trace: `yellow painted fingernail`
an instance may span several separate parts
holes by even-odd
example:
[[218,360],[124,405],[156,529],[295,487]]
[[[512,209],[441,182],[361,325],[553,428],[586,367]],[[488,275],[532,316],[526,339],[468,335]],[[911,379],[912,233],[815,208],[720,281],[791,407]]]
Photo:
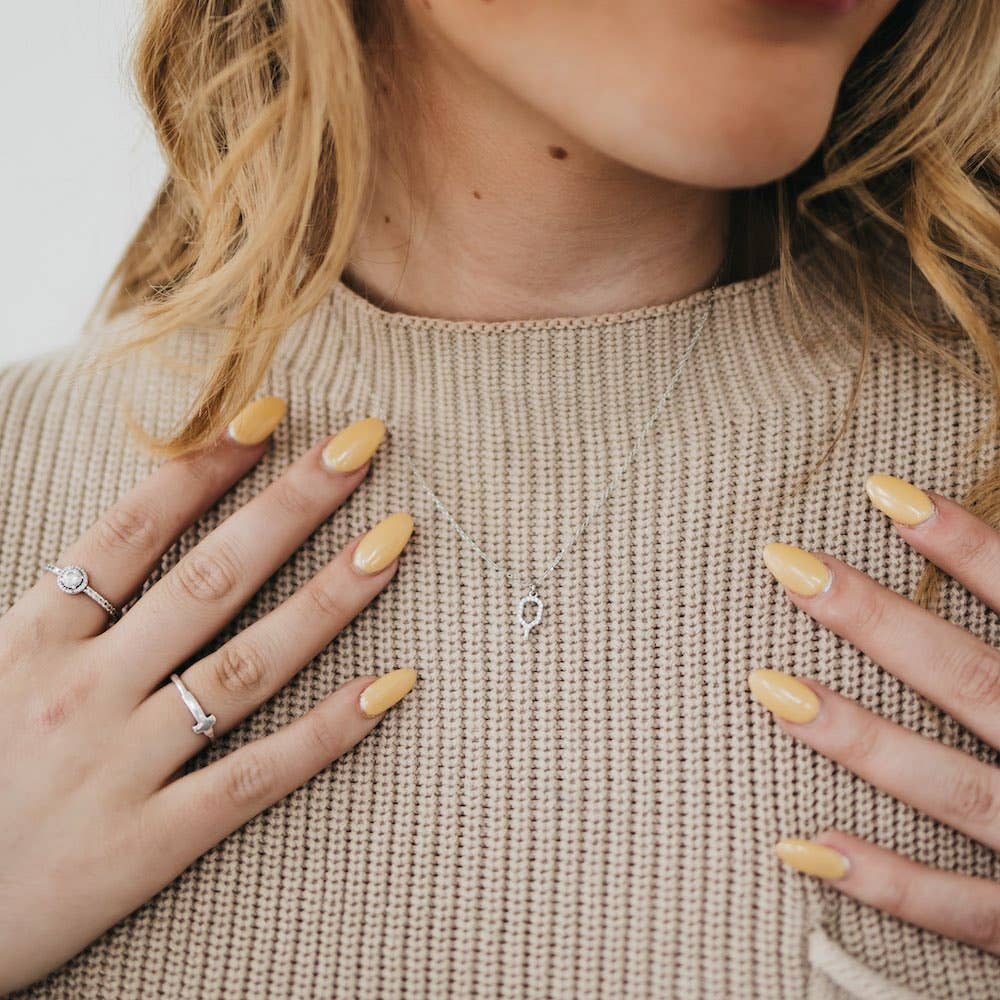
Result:
[[873,504],[895,521],[908,525],[917,525],[928,519],[935,510],[934,503],[924,491],[902,479],[888,474],[871,474],[866,481],[866,491]]
[[757,701],[780,718],[795,723],[806,723],[811,721],[818,715],[820,704],[817,695],[807,686],[791,675],[769,669],[756,669],[750,673],[748,680],[750,691]]
[[328,469],[339,472],[351,472],[361,467],[374,453],[386,437],[386,426],[382,420],[373,417],[359,420],[342,429],[325,447],[322,454],[323,461]]
[[825,879],[840,879],[851,869],[849,859],[834,849],[812,841],[801,839],[789,838],[782,840],[775,845],[774,852],[779,859],[799,871]]
[[413,532],[413,520],[407,512],[397,512],[390,515],[371,528],[356,546],[352,561],[355,570],[364,574],[373,574],[385,568],[402,550]]
[[229,436],[236,442],[243,445],[253,445],[264,441],[274,430],[283,418],[287,410],[286,403],[278,397],[268,396],[257,400],[246,406],[231,422],[228,429]]
[[401,668],[384,675],[365,688],[360,697],[360,706],[363,713],[370,718],[377,716],[397,703],[411,691],[415,684],[417,677],[416,671],[411,668]]
[[832,573],[822,561],[812,554],[789,544],[774,542],[764,546],[762,553],[766,566],[781,583],[795,593],[802,596],[814,596],[828,588],[832,579]]

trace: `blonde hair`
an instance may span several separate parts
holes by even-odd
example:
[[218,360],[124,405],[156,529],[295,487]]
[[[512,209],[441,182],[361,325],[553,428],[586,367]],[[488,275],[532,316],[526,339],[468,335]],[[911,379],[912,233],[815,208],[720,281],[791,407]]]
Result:
[[[162,454],[183,455],[212,441],[259,387],[284,330],[328,295],[343,271],[368,198],[382,108],[394,95],[390,55],[397,25],[392,3],[363,0],[150,0],[133,58],[135,79],[167,160],[167,175],[151,207],[102,290],[97,306],[110,318],[135,307],[144,345],[188,327],[221,331],[225,347],[178,432],[154,444]],[[994,403],[976,446],[1000,433],[1000,351],[994,332],[1000,264],[1000,126],[1000,6],[990,0],[970,0],[957,7],[943,0],[901,0],[870,38],[847,72],[828,135],[808,162],[784,179],[733,195],[735,231],[744,234],[743,254],[749,260],[752,242],[767,233],[776,248],[784,308],[808,309],[808,291],[795,261],[799,248],[809,246],[821,259],[829,293],[851,303],[859,317],[861,356],[852,397],[821,465],[845,430],[864,375],[873,331],[899,337],[982,386]],[[1000,518],[1000,461],[963,501],[993,524]],[[939,578],[928,565],[916,598],[926,603],[935,597]],[[979,365],[965,366],[947,343],[972,342]]]

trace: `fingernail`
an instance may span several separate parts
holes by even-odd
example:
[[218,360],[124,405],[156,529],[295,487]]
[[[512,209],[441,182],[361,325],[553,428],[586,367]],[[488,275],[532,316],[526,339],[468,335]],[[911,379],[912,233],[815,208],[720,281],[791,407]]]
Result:
[[397,512],[390,515],[371,528],[359,542],[353,555],[352,563],[356,571],[370,575],[378,572],[392,562],[405,546],[413,531],[413,520],[407,512]]
[[831,880],[842,878],[850,870],[850,863],[848,858],[831,848],[809,840],[790,838],[779,841],[774,848],[774,852],[779,859],[803,873]]
[[246,406],[233,420],[229,425],[228,432],[232,440],[243,445],[253,445],[262,442],[269,436],[284,417],[287,407],[283,400],[274,396],[268,396],[257,400]]
[[828,588],[832,579],[832,574],[827,566],[814,555],[794,546],[783,543],[773,542],[764,546],[762,553],[766,566],[782,584],[795,593],[802,596],[814,596]]
[[386,436],[386,427],[382,420],[375,418],[367,418],[356,421],[343,429],[327,444],[322,453],[323,462],[328,469],[339,472],[351,472],[361,467],[375,452]]
[[769,669],[756,669],[750,673],[748,680],[750,691],[759,703],[782,719],[795,723],[806,723],[812,721],[819,712],[820,702],[813,690],[791,675]]
[[886,474],[871,474],[866,481],[866,491],[873,504],[894,520],[910,526],[919,524],[928,519],[935,510],[934,503],[924,491],[900,478]]
[[370,718],[377,716],[397,703],[411,691],[415,684],[417,677],[416,671],[411,668],[402,668],[393,671],[379,678],[367,687],[360,695],[359,703],[362,713]]

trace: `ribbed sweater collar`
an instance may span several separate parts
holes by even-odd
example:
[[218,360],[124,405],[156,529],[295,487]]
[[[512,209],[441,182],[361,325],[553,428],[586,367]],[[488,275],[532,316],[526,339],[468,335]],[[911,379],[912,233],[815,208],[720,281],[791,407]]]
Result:
[[[849,377],[856,364],[847,311],[829,301],[817,306],[802,329],[789,329],[780,312],[778,268],[756,276],[696,292],[667,303],[593,316],[505,321],[448,320],[388,311],[339,282],[316,308],[287,331],[274,363],[290,376],[326,393],[356,392],[359,366],[364,387],[372,386],[384,402],[416,386],[433,387],[439,406],[474,408],[477,398],[501,406],[506,395],[488,389],[497,381],[522,387],[545,372],[547,384],[553,388],[582,380],[599,379],[628,365],[630,379],[650,379],[649,392],[663,390],[662,375],[674,371],[698,322],[712,309],[674,395],[710,399],[729,414],[770,408],[806,394],[820,392]],[[479,384],[457,381],[455,373],[479,372]]]

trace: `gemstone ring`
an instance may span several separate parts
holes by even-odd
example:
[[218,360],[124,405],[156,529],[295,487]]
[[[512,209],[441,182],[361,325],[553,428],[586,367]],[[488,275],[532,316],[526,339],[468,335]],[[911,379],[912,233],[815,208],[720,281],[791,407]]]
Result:
[[83,568],[75,565],[70,565],[61,568],[50,563],[44,565],[44,570],[56,574],[56,584],[62,592],[69,595],[84,594],[100,606],[109,616],[113,624],[121,617],[120,612],[109,601],[90,586],[87,574]]

